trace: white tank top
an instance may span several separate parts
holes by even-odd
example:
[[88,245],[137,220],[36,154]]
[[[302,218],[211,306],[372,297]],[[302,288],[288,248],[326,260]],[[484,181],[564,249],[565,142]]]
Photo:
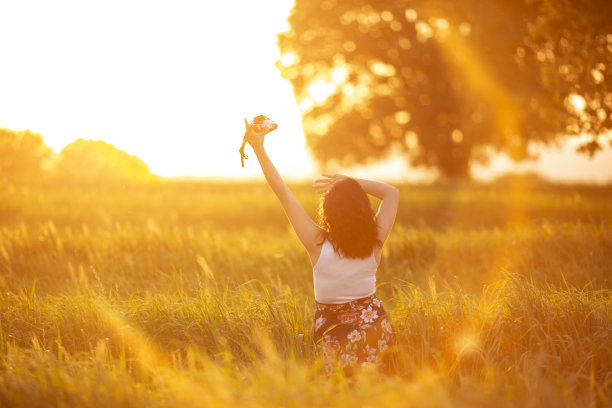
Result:
[[315,300],[320,303],[333,304],[345,303],[372,295],[376,290],[376,274],[378,266],[375,257],[374,252],[366,258],[346,258],[335,252],[331,243],[326,240],[323,244],[319,258],[313,268],[313,273]]

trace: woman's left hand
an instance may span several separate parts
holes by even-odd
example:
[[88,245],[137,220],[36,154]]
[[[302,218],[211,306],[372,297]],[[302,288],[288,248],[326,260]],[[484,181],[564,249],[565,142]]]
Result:
[[266,133],[265,131],[258,132],[256,128],[250,124],[248,122],[246,118],[244,118],[245,125],[246,129],[245,137],[247,141],[251,146],[254,149],[263,147],[264,137]]

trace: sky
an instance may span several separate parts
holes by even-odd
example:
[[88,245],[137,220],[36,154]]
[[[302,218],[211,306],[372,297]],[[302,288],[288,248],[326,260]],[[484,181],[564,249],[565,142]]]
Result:
[[[42,134],[45,143],[57,152],[76,139],[102,140],[142,159],[154,173],[164,176],[250,177],[262,174],[253,153],[242,169],[238,152],[244,131],[243,117],[250,119],[259,114],[267,115],[279,124],[279,129],[267,136],[266,148],[282,175],[297,178],[315,176],[315,168],[305,146],[299,111],[289,82],[283,79],[274,64],[280,57],[276,42],[276,34],[288,29],[287,19],[293,0],[241,1],[64,1],[21,1],[0,1],[0,57],[0,126],[14,130],[29,130]],[[576,156],[570,145],[544,151],[540,162],[517,165],[500,156],[489,169],[473,169],[477,178],[488,179],[507,170],[537,171],[552,179],[601,182],[612,181],[612,149],[608,148],[593,161]],[[367,168],[351,169],[356,175],[411,181],[433,179],[433,173],[409,168],[402,159],[395,157],[387,163]]]

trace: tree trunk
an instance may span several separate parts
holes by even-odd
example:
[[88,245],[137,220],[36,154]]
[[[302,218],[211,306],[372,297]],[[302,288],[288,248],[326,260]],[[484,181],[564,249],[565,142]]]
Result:
[[456,144],[438,153],[438,169],[440,170],[442,177],[452,180],[466,180],[470,179],[470,166],[471,146]]

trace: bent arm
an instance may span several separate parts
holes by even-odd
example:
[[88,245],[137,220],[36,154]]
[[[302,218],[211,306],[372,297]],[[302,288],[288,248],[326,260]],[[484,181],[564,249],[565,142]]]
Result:
[[354,179],[357,181],[367,194],[371,195],[381,200],[376,217],[378,230],[378,234],[377,238],[380,240],[381,244],[385,242],[391,230],[394,223],[399,203],[399,190],[394,186],[384,183],[376,181],[360,179]]
[[386,199],[389,200],[395,196],[399,197],[399,190],[395,187],[386,183],[370,180],[353,178],[357,181],[367,194],[371,195],[382,200]]
[[265,150],[262,142],[261,144],[255,144],[253,148],[261,167],[266,180],[279,200],[292,226],[301,242],[310,254],[316,254],[316,250],[323,238],[323,230],[313,221],[300,204],[280,175]]

